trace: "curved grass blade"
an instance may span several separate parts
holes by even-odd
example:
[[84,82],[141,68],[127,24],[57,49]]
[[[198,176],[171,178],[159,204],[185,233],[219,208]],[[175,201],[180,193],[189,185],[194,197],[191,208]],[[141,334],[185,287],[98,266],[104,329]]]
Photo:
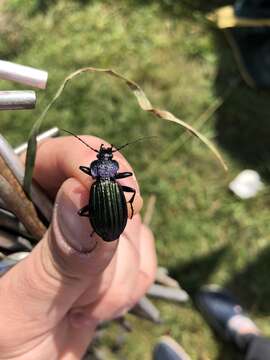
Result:
[[36,153],[36,137],[39,132],[44,118],[50,108],[58,98],[59,98],[69,81],[83,73],[87,72],[98,73],[103,73],[119,79],[125,83],[134,94],[141,109],[152,114],[161,119],[177,123],[183,127],[203,142],[214,154],[226,171],[227,167],[222,157],[214,145],[203,135],[196,130],[191,126],[182,120],[181,120],[168,111],[159,109],[152,106],[152,105],[139,85],[123,76],[117,72],[111,69],[105,69],[90,67],[85,67],[72,73],[66,77],[53,98],[42,113],[32,128],[28,142],[28,146],[26,160],[26,169],[24,181],[24,189],[27,194],[30,195],[30,189],[31,185]]

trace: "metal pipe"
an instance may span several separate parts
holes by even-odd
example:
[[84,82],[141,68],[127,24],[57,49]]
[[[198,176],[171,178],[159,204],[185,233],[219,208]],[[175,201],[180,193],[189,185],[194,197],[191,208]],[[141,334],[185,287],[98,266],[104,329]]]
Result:
[[36,102],[36,95],[34,91],[0,91],[0,110],[10,110],[27,109],[31,109],[35,108]]
[[21,65],[14,63],[6,61],[0,60],[0,79],[13,81],[21,83],[32,86],[37,88],[44,89],[46,88],[48,76],[48,73],[45,71],[30,67]]

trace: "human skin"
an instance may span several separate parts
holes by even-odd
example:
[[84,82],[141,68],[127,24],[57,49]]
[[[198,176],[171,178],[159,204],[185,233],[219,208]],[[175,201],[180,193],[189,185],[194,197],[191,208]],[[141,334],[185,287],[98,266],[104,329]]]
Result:
[[[77,215],[77,211],[88,203],[90,185],[95,180],[78,170],[80,165],[89,166],[97,155],[73,137],[63,137],[44,141],[38,148],[34,177],[51,199],[55,201],[53,217],[50,227],[42,239],[27,258],[23,260],[0,279],[0,359],[32,360],[81,359],[93,337],[97,325],[103,321],[113,319],[123,314],[140,299],[154,280],[156,269],[156,259],[153,235],[149,229],[143,225],[139,213],[142,203],[138,185],[134,176],[118,181],[137,190],[134,205],[134,216],[128,223],[120,239],[110,242],[105,242],[96,233],[91,237],[92,230],[88,219]],[[113,157],[119,162],[120,171],[133,171],[128,163],[120,153],[116,152]],[[98,149],[101,143],[106,143],[95,137],[82,136],[93,147]]]

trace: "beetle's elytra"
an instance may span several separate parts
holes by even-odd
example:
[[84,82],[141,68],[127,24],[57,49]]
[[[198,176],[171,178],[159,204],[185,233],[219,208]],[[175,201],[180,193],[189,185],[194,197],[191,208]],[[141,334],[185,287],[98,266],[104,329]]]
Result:
[[121,234],[123,232],[127,222],[127,216],[128,218],[126,201],[122,187],[115,181],[100,180],[102,181],[96,181],[92,186],[90,191],[89,210],[89,219],[94,231],[106,241],[111,241],[117,239]]
[[120,184],[115,180],[132,176],[132,172],[126,172],[118,173],[119,166],[117,161],[113,159],[113,152],[117,151],[112,147],[105,148],[102,144],[97,152],[97,159],[90,164],[90,167],[80,166],[80,170],[82,171],[96,180],[92,185],[90,190],[89,203],[79,211],[79,215],[88,217],[93,228],[93,232],[96,232],[104,241],[112,241],[118,239],[126,225],[128,217],[127,203],[123,192],[129,192],[133,194],[129,201],[133,216],[133,208],[132,204],[136,193],[136,190],[130,187],[120,185]]
[[133,202],[136,194],[136,190],[130,187],[120,185],[116,180],[132,176],[132,172],[118,172],[119,166],[118,162],[113,159],[113,153],[129,144],[126,144],[116,149],[114,146],[106,147],[102,144],[99,150],[93,148],[76,135],[70,132],[65,130],[66,132],[70,133],[92,150],[97,153],[97,160],[93,161],[89,167],[85,166],[79,166],[80,170],[92,177],[95,181],[91,186],[88,204],[79,210],[78,214],[89,218],[90,223],[93,229],[93,233],[97,233],[104,241],[112,241],[118,239],[124,230],[127,223],[128,213],[127,203],[124,192],[132,193],[130,200],[128,202],[131,207],[132,217],[133,215]]

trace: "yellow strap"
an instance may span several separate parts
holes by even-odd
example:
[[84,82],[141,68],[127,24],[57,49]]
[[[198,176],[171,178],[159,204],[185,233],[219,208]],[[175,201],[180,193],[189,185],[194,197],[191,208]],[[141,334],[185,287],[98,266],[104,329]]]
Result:
[[216,24],[218,28],[223,29],[235,27],[270,27],[270,18],[260,19],[241,18],[236,16],[234,12],[234,8],[231,6],[225,6],[218,9],[211,13],[207,16],[208,19]]

